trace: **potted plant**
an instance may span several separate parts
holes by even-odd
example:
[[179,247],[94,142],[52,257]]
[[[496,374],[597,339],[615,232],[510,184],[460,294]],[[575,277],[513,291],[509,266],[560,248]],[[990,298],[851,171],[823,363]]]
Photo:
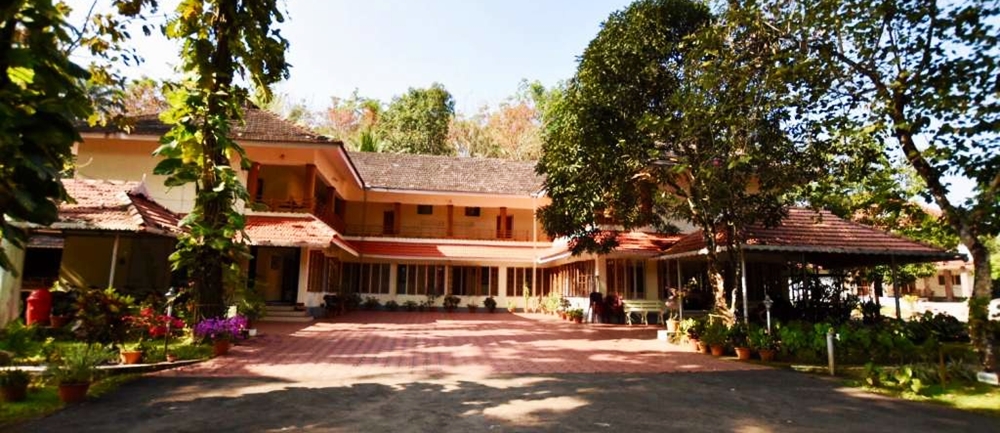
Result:
[[665,303],[665,308],[669,313],[669,318],[665,321],[667,332],[673,334],[678,332],[680,323],[679,318],[679,306],[680,298],[676,289],[670,289],[670,295]]
[[83,347],[75,347],[58,354],[58,361],[50,365],[46,373],[58,387],[59,399],[65,403],[75,403],[83,401],[91,383],[95,378],[98,365],[108,360],[109,354],[98,345],[89,344]]
[[5,371],[0,372],[0,395],[5,402],[19,402],[26,399],[27,392],[27,388],[30,382],[30,377],[28,373],[22,370],[16,369],[10,369]]
[[420,304],[420,311],[434,312],[435,308],[436,300],[438,295],[430,293],[426,295],[425,301]]
[[727,338],[727,330],[725,325],[719,321],[710,321],[706,326],[700,338],[701,343],[705,344],[710,349],[713,356],[722,356],[724,352]]
[[393,300],[390,300],[385,303],[386,310],[394,312],[399,309],[399,305],[397,301]]
[[577,308],[575,309],[571,309],[568,313],[569,317],[574,321],[579,324],[582,323],[584,313],[583,309]]
[[403,305],[409,313],[410,312],[417,310],[418,306],[417,302],[413,300],[408,300],[403,303]]
[[750,360],[751,352],[749,341],[749,334],[747,326],[742,323],[736,323],[728,330],[728,342],[734,347],[738,360],[743,361]]
[[466,305],[469,312],[470,313],[475,313],[478,307],[478,305],[474,303],[471,302],[467,304]]
[[491,296],[484,299],[483,304],[489,313],[494,313],[496,309],[497,305],[497,303],[495,299]]
[[451,294],[447,294],[443,299],[443,306],[448,313],[453,312],[457,308],[460,303],[461,299],[457,296]]
[[750,340],[751,348],[757,351],[760,357],[763,362],[772,362],[776,353],[778,342],[777,338],[772,334],[767,332],[767,330],[763,328],[757,328],[750,334]]
[[56,282],[53,286],[51,293],[52,297],[52,304],[50,312],[50,326],[53,328],[62,328],[72,320],[76,312],[76,292],[70,287],[60,282]]
[[239,334],[242,327],[246,323],[245,319],[240,316],[236,316],[232,318],[214,318],[206,319],[198,323],[194,328],[194,334],[203,341],[213,343],[213,356],[222,356],[228,353],[232,342]]
[[513,314],[516,310],[516,302],[514,301],[508,300],[507,306],[506,307],[509,313]]
[[258,290],[251,288],[247,288],[243,292],[237,303],[237,312],[245,318],[247,322],[246,328],[248,336],[255,337],[257,332],[255,327],[256,323],[264,317],[267,311],[265,299]]
[[377,310],[380,305],[379,301],[376,297],[370,296],[365,298],[364,302],[362,304],[365,310],[372,311]]

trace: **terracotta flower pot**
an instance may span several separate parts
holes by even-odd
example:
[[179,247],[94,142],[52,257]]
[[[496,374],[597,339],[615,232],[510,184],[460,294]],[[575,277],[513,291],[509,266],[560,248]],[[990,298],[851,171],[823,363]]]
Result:
[[219,357],[217,356],[222,356],[227,354],[230,348],[231,344],[229,340],[215,340],[213,343],[213,355]]
[[691,346],[691,349],[695,352],[699,352],[700,350],[700,344],[698,339],[690,338],[689,337],[689,342]]
[[710,348],[707,343],[700,341],[698,341],[698,352],[705,354],[708,354],[712,352],[710,352]]
[[121,364],[125,364],[128,365],[133,364],[137,364],[142,360],[143,351],[134,350],[128,351],[123,349],[120,353],[120,358]]
[[576,317],[578,318],[574,318],[575,323],[580,324],[582,324],[583,319],[581,318],[583,317]]
[[61,328],[67,325],[71,321],[72,317],[68,316],[62,316],[50,315],[50,326],[53,328]]
[[712,355],[718,357],[723,355],[724,353],[725,346],[721,345],[716,345],[712,344],[714,345],[710,345],[710,350]]
[[666,321],[666,328],[669,333],[675,333],[678,331],[680,322],[678,321],[680,320],[675,320],[671,319]]
[[171,353],[166,355],[166,361],[169,362],[175,362],[179,359],[177,355]]
[[751,355],[751,349],[747,347],[736,347],[735,350],[738,360],[742,361],[746,361],[750,359]]
[[772,349],[761,349],[763,350],[759,350],[759,354],[763,362],[772,362],[774,359],[775,355],[775,351]]
[[7,385],[0,387],[0,395],[4,402],[17,402],[24,401],[26,398],[28,384],[11,385]]
[[90,385],[89,381],[79,383],[63,383],[58,385],[58,394],[61,401],[68,404],[83,402],[86,398],[86,395]]

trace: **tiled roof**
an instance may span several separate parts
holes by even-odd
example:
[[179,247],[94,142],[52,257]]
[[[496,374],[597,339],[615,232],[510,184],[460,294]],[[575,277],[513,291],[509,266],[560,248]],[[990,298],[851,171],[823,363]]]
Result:
[[351,252],[353,248],[343,240],[335,230],[311,214],[263,215],[248,215],[245,229],[250,244],[256,246],[297,247],[309,247],[324,248],[333,243]]
[[[240,122],[232,122],[231,138],[235,140],[279,142],[314,143],[329,143],[333,144],[337,142],[316,134],[289,121],[285,120],[270,112],[254,108],[249,108],[244,111],[244,120]],[[161,136],[168,131],[169,127],[160,120],[158,114],[141,114],[131,118],[132,124],[130,134]],[[120,131],[108,127],[92,126],[84,126],[80,128],[80,133],[116,133]]]
[[[884,256],[916,256],[946,258],[953,256],[943,250],[843,219],[826,210],[817,212],[809,209],[794,208],[789,210],[788,216],[778,226],[769,228],[759,225],[752,225],[746,229],[746,240],[743,250],[772,251],[794,251],[806,253],[824,253],[857,254]],[[702,233],[698,231],[684,237],[664,253],[668,257],[694,253],[706,247]],[[724,236],[719,236],[720,246],[724,240]]]
[[654,254],[663,252],[676,243],[684,236],[682,235],[671,235],[656,233],[652,233],[637,231],[632,231],[618,234],[618,246],[615,250],[615,252],[630,254]]
[[463,260],[478,261],[494,261],[532,263],[536,255],[541,255],[548,252],[548,248],[540,247],[485,244],[475,244],[439,242],[409,242],[374,240],[366,240],[353,242],[364,257],[381,258],[393,258],[423,260],[438,260],[459,261]]
[[58,229],[71,230],[122,231],[133,232],[148,232],[162,234],[173,234],[178,232],[179,217],[146,197],[144,190],[139,182],[127,182],[100,180],[64,179],[63,183],[69,196],[74,199],[76,203],[62,203],[59,207],[59,220],[50,227]]
[[445,192],[459,192],[526,196],[541,190],[543,182],[543,177],[535,173],[535,161],[518,161],[490,158],[480,158],[406,154],[359,152],[349,152],[350,157],[367,187],[401,190],[411,190]]

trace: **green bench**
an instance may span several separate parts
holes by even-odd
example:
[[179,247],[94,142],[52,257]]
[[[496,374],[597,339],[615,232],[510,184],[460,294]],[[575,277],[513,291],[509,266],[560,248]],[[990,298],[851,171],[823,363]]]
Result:
[[648,325],[648,314],[656,312],[658,319],[657,323],[663,323],[664,319],[665,305],[663,301],[657,300],[622,300],[626,324],[632,326],[632,314],[637,313],[641,319],[642,324]]

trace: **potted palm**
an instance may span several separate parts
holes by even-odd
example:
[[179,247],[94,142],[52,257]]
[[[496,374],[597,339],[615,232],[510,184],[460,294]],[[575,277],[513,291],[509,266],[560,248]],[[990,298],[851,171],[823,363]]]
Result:
[[457,296],[451,294],[447,294],[443,299],[443,306],[446,311],[450,313],[455,311],[460,303],[461,299]]
[[762,328],[758,328],[753,331],[750,336],[750,344],[752,349],[757,351],[760,357],[763,362],[770,362],[774,359],[777,348],[778,341],[776,337]]
[[5,402],[19,402],[26,399],[27,389],[31,378],[27,372],[17,369],[12,369],[0,372],[0,395]]
[[58,354],[58,361],[50,365],[46,372],[53,382],[57,384],[59,397],[64,403],[77,403],[84,400],[91,383],[95,379],[98,365],[109,360],[109,353],[98,345],[90,344],[83,347],[74,347]]
[[722,356],[725,350],[725,345],[727,338],[727,330],[725,325],[718,321],[712,321],[707,324],[703,333],[700,338],[700,341],[707,346],[708,346],[713,356]]
[[743,361],[750,360],[751,352],[749,341],[749,333],[746,325],[741,323],[737,323],[730,328],[728,334],[728,342],[734,347],[738,360]]
[[484,307],[486,308],[489,313],[494,313],[496,309],[497,305],[497,303],[495,299],[491,296],[486,298],[483,302]]

